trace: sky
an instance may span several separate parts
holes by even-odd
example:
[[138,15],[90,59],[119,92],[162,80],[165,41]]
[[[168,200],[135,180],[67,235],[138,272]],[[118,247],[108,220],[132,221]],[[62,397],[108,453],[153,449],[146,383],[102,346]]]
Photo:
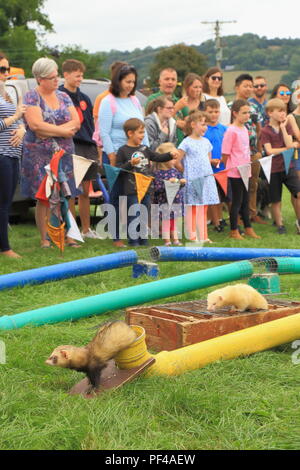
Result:
[[249,32],[270,38],[278,37],[283,38],[294,38],[299,37],[299,0],[286,0],[283,4],[272,0],[254,0],[243,2],[239,0],[144,0],[88,0],[83,3],[76,0],[45,0],[43,11],[48,14],[50,20],[54,26],[55,33],[46,35],[46,41],[49,46],[62,45],[78,45],[91,52],[103,51],[107,52],[113,49],[123,51],[127,50],[131,51],[137,48],[168,46],[182,42],[188,45],[194,44],[198,45],[207,40],[214,38],[214,24],[202,24],[202,21],[236,21],[236,23],[223,23],[221,30],[221,36],[238,35]]

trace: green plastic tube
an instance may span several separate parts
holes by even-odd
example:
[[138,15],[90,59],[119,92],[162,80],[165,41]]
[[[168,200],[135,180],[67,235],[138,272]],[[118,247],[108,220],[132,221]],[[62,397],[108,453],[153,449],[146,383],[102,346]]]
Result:
[[102,314],[113,310],[141,304],[158,299],[164,298],[207,287],[249,277],[253,274],[253,265],[247,260],[194,272],[148,283],[113,291],[98,295],[51,306],[46,307],[0,318],[0,330],[7,330],[19,328],[29,324],[37,326],[45,324],[76,320],[83,317]]

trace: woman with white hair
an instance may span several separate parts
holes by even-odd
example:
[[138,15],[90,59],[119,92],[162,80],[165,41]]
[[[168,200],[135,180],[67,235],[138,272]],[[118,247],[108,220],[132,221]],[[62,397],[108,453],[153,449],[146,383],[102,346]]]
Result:
[[[80,127],[78,114],[69,96],[57,89],[59,82],[58,68],[56,62],[47,58],[40,58],[33,64],[32,72],[37,82],[37,87],[25,95],[24,102],[27,106],[25,116],[27,131],[24,142],[22,165],[22,179],[21,184],[23,194],[28,197],[34,199],[37,191],[45,175],[45,167],[50,161],[55,151],[62,149],[71,156],[64,158],[64,170],[68,177],[73,175],[73,169],[71,155],[74,151],[73,136]],[[49,216],[49,208],[38,200],[36,204],[36,223],[40,233],[42,249],[52,246],[47,236],[47,227],[46,220]],[[67,239],[67,245],[74,247],[79,247],[72,239]],[[75,187],[71,187],[72,197],[75,197]]]

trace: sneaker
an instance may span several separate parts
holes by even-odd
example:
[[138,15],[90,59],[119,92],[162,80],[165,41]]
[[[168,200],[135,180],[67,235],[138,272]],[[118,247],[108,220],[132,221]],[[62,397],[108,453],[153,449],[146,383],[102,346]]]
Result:
[[219,225],[214,227],[214,231],[218,232],[219,233],[224,231],[224,226]]
[[287,232],[285,226],[282,225],[278,227],[277,230],[278,234],[286,234]]
[[91,229],[90,227],[88,231],[88,232],[85,233],[81,232],[82,238],[85,239],[83,238],[98,239],[103,239],[96,231]]
[[295,223],[297,230],[297,234],[300,234],[300,221],[298,220],[296,220]]

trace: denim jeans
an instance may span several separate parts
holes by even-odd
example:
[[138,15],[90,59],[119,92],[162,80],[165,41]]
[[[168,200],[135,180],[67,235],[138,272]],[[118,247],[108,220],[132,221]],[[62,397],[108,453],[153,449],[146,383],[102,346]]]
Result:
[[[148,221],[151,198],[150,200],[150,194],[146,194],[139,205],[136,193],[127,196],[127,210],[128,214],[127,223],[127,232],[128,244],[132,246],[144,245],[148,245]],[[131,206],[136,205],[136,208]]]

